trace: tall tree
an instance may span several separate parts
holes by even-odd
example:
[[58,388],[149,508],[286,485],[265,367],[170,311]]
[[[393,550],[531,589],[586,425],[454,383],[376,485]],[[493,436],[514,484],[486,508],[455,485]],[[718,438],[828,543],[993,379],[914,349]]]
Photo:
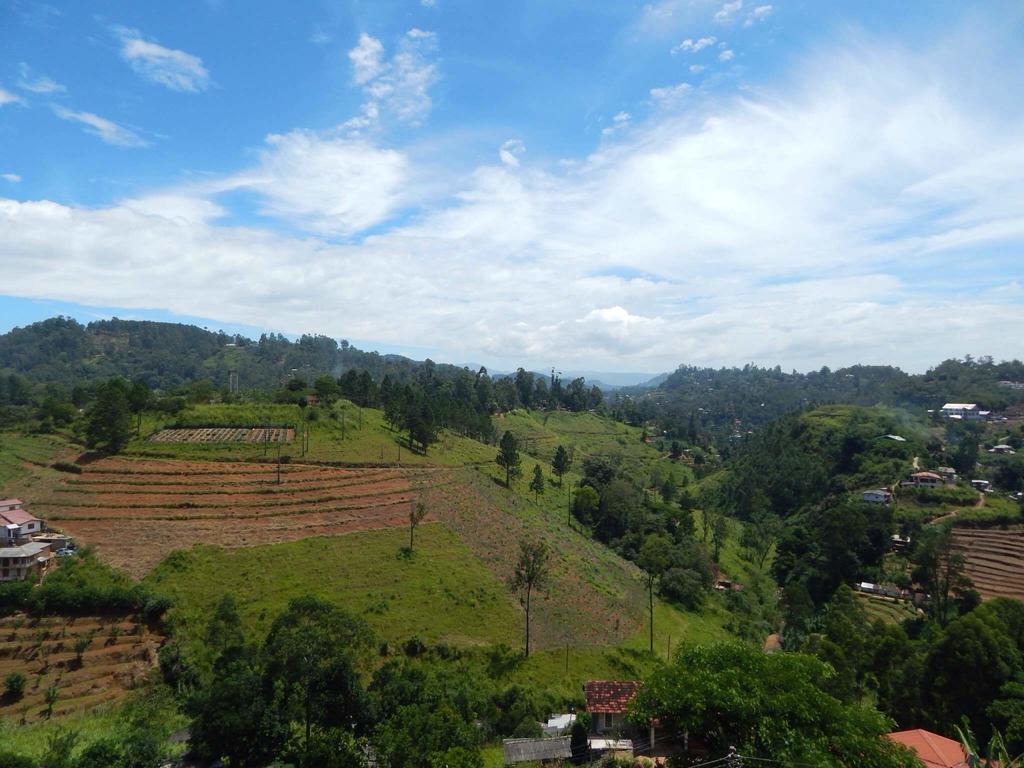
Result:
[[562,487],[563,477],[570,469],[572,461],[569,453],[563,445],[557,445],[552,461],[552,470],[559,479],[559,487]]
[[542,470],[539,463],[534,466],[533,475],[529,488],[535,495],[535,501],[539,502],[539,496],[545,492],[545,482]]
[[656,581],[668,568],[670,564],[672,544],[671,540],[666,534],[651,534],[646,537],[641,547],[636,563],[645,571],[649,596],[650,652],[654,652],[654,588]]
[[152,394],[150,389],[145,381],[141,379],[137,379],[132,384],[128,396],[130,411],[137,416],[136,435],[140,433],[143,412],[149,407],[152,399]]
[[95,402],[90,410],[86,430],[87,443],[91,447],[101,446],[112,452],[118,452],[129,440],[131,429],[131,421],[129,397],[129,385],[124,379],[114,378],[97,385]]
[[512,589],[520,593],[520,600],[525,612],[525,656],[528,657],[530,652],[530,623],[533,592],[545,589],[549,578],[550,568],[550,552],[545,541],[520,541],[520,553],[515,566],[511,583]]
[[414,537],[415,529],[425,517],[427,513],[427,509],[425,504],[421,500],[417,500],[411,506],[409,515],[410,531],[409,553],[413,553],[414,541]]
[[518,441],[510,431],[506,430],[500,440],[498,453],[496,459],[496,463],[506,471],[506,487],[510,487],[511,479],[519,476],[521,461],[518,449]]
[[287,610],[275,620],[264,644],[265,672],[268,684],[278,688],[278,702],[289,719],[301,723],[304,733],[304,749],[309,746],[312,727],[343,727],[359,731],[367,725],[368,702],[354,663],[370,643],[370,631],[361,619],[317,597],[307,596],[292,600]]

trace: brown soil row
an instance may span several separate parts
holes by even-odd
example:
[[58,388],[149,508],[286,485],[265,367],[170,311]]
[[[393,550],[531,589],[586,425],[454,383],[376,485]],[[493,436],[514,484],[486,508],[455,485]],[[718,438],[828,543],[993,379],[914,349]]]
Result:
[[95,496],[119,493],[135,494],[168,493],[219,494],[229,495],[249,491],[256,486],[261,494],[271,495],[296,491],[321,490],[348,487],[352,485],[365,484],[400,476],[393,471],[379,471],[310,480],[295,480],[283,474],[281,484],[276,483],[276,475],[259,477],[249,481],[211,482],[205,477],[201,483],[180,481],[172,482],[162,482],[149,480],[132,482],[91,481],[87,483],[70,483],[57,489],[59,497],[86,494]]
[[403,477],[372,483],[360,483],[327,490],[295,489],[274,493],[228,492],[191,494],[187,492],[158,494],[112,493],[107,494],[74,496],[53,502],[36,503],[36,508],[66,510],[78,508],[130,509],[149,508],[181,508],[185,503],[212,509],[251,506],[275,507],[302,504],[321,504],[345,500],[387,495],[408,490],[409,484]]
[[[150,672],[157,662],[157,650],[163,638],[143,628],[142,634],[133,634],[137,624],[129,617],[30,617],[16,615],[3,618],[0,625],[0,679],[14,671],[22,671],[28,678],[24,696],[16,701],[0,699],[0,718],[33,722],[45,718],[45,692],[52,685],[57,685],[58,699],[54,711],[55,716],[88,709],[120,697]],[[80,665],[72,647],[77,637],[94,635],[91,646],[84,652]],[[40,651],[36,636],[45,631],[55,637],[42,643],[50,652],[44,656]],[[108,637],[111,626],[117,626],[121,633],[115,638]],[[8,640],[12,631],[17,635],[14,641]],[[67,633],[63,639],[59,636],[64,629]],[[63,651],[54,650],[62,644]]]
[[169,521],[222,520],[255,521],[274,518],[300,516],[312,513],[359,512],[363,511],[406,506],[416,497],[410,489],[387,494],[317,503],[300,500],[287,504],[240,506],[223,505],[212,507],[147,507],[126,509],[98,507],[67,508],[49,518],[57,528],[64,529],[71,521],[122,521],[145,520]]
[[211,427],[209,428],[172,428],[164,429],[149,438],[149,442],[174,444],[235,443],[286,443],[294,440],[294,428],[279,428]]
[[1001,596],[1024,599],[1024,530],[1018,527],[1009,529],[954,529],[954,544],[965,558],[965,571],[982,597],[988,599]]

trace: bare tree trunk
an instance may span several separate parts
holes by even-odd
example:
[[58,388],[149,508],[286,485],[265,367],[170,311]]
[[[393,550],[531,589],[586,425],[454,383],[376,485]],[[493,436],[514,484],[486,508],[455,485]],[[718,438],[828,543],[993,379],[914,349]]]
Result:
[[653,582],[654,580],[653,576],[649,576],[649,599],[650,621],[650,650],[653,655],[654,649],[654,629]]
[[525,636],[525,657],[529,658],[530,648],[530,626],[531,594],[532,588],[528,586],[526,594],[526,603],[525,607],[526,613]]

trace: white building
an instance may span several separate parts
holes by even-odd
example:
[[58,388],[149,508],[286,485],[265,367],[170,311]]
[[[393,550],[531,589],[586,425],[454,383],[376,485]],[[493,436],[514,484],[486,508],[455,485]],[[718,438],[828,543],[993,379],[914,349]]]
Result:
[[981,411],[976,403],[947,403],[942,406],[941,413],[948,418],[952,418],[975,421],[981,420],[986,412]]
[[49,544],[38,542],[31,542],[20,546],[4,547],[0,548],[0,582],[24,580],[36,572],[46,569],[53,557]]

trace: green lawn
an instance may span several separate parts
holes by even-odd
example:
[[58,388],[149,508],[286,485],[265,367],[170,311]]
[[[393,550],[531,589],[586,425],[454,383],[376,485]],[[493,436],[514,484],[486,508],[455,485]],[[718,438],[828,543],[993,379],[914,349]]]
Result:
[[424,524],[417,530],[415,555],[411,558],[400,557],[399,549],[408,542],[408,530],[395,529],[316,538],[270,546],[228,550],[202,546],[170,555],[144,581],[173,598],[176,604],[169,617],[188,641],[203,632],[206,618],[224,593],[235,595],[245,625],[260,638],[291,598],[309,593],[329,599],[363,616],[384,641],[401,642],[415,635],[427,641],[463,645],[518,642],[520,618],[509,591],[444,525]]

